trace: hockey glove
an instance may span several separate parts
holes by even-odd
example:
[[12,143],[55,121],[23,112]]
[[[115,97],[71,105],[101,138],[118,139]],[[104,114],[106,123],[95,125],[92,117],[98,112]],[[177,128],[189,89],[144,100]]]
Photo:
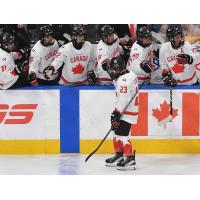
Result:
[[50,66],[46,67],[43,71],[43,73],[46,79],[49,80],[52,74],[54,74],[55,70],[53,66]]
[[104,71],[107,71],[109,69],[110,65],[110,60],[108,59],[104,60],[102,63],[102,67]]
[[17,67],[19,66],[16,66],[13,71],[12,74],[15,75],[20,75],[20,73],[21,73],[19,68]]
[[177,63],[180,64],[184,64],[182,65],[187,64],[192,64],[193,62],[193,57],[187,54],[178,54],[176,58],[177,59]]
[[94,71],[95,70],[91,70],[89,71],[88,71],[87,75],[88,81],[90,85],[94,85],[95,84],[97,79],[95,74]]
[[35,72],[31,72],[28,77],[28,79],[31,85],[34,86],[38,86],[38,81],[37,80],[36,73]]
[[113,113],[111,115],[111,129],[114,131],[118,129],[116,128],[118,128],[120,124],[120,120],[121,114],[119,112],[115,111],[113,111]]
[[154,65],[150,62],[152,61],[144,60],[140,65],[141,69],[145,72],[148,73],[150,73],[154,71]]
[[27,73],[29,69],[29,65],[28,61],[24,61],[24,62],[18,65],[18,69],[20,72],[21,73]]
[[153,51],[153,55],[158,59],[159,59],[159,48]]
[[163,78],[163,81],[165,85],[170,86],[174,86],[178,83],[177,82],[172,76],[170,72],[166,73],[164,73],[162,74]]

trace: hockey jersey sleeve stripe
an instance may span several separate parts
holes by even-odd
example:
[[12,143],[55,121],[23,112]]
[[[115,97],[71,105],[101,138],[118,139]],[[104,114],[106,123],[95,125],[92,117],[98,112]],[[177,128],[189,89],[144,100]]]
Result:
[[138,77],[138,80],[149,80],[151,78],[149,77]]
[[137,116],[138,114],[138,112],[134,112],[126,111],[124,113],[120,112],[117,108],[115,108],[115,111],[119,112],[121,114],[123,114],[133,116]]
[[200,65],[200,63],[195,64],[195,68],[196,67]]
[[182,83],[188,82],[192,80],[195,76],[196,72],[195,72],[192,77],[184,80],[177,80],[177,82]]
[[112,79],[106,78],[97,78],[97,81],[112,81]]
[[200,63],[196,63],[198,64],[195,64],[196,70],[200,71]]
[[86,82],[88,80],[86,79],[82,81],[72,82],[71,82],[67,80],[62,76],[61,75],[61,80],[66,83],[80,84],[82,84]]
[[138,114],[138,112],[133,112],[125,111],[124,114],[126,115],[137,116]]

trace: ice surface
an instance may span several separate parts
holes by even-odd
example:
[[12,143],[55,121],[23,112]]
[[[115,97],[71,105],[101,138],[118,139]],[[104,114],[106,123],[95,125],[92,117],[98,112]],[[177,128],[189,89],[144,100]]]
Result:
[[85,159],[87,155],[75,154],[60,154],[58,155],[0,155],[0,174],[11,175],[25,175],[23,174],[30,175],[91,175],[179,175],[177,174],[184,175],[191,174],[195,175],[200,174],[200,154],[136,154],[136,170],[128,171],[120,171],[115,168],[107,167],[104,164],[104,160],[112,155],[99,154],[92,156],[85,164]]

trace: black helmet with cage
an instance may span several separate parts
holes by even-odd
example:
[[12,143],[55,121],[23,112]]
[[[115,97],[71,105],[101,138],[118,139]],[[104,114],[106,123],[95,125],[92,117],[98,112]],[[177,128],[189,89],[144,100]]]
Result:
[[[177,49],[183,45],[184,45],[184,37],[181,25],[179,24],[175,24],[173,25],[169,25],[167,30],[166,33],[167,38],[170,42],[173,48],[176,49]],[[177,40],[179,41],[175,41],[175,36],[178,36],[176,35],[180,35],[180,39]]]
[[6,32],[7,33],[4,33],[1,39],[1,48],[6,51],[9,52],[13,51],[15,48],[15,36],[11,34]]
[[100,28],[100,32],[99,33],[101,38],[104,43],[108,45],[111,45],[117,40],[113,39],[113,41],[111,42],[108,41],[108,36],[112,36],[110,35],[115,34],[115,31],[113,27],[109,25],[104,25]]
[[73,46],[77,49],[81,49],[84,44],[86,40],[86,29],[84,25],[82,24],[75,24],[74,26],[73,24],[72,33],[72,40]]
[[126,71],[126,67],[125,62],[122,56],[119,56],[112,58],[106,70],[110,76],[112,80],[116,79]]
[[[152,35],[150,29],[146,26],[142,26],[136,30],[136,37],[137,43],[141,46],[145,48],[146,47],[150,46],[152,42]],[[148,39],[147,43],[146,41],[145,43],[144,39]]]
[[[39,31],[39,35],[41,42],[44,46],[50,46],[54,44],[54,33],[52,25],[48,24],[46,25],[44,25],[40,27]],[[50,38],[47,37],[50,36]]]

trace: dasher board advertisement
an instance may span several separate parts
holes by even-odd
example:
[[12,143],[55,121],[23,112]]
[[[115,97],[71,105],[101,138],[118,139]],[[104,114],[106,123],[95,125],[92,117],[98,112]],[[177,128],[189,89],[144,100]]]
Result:
[[0,91],[0,140],[27,140],[35,139],[33,140],[52,139],[60,139],[60,94],[59,90],[8,90],[6,91]]

